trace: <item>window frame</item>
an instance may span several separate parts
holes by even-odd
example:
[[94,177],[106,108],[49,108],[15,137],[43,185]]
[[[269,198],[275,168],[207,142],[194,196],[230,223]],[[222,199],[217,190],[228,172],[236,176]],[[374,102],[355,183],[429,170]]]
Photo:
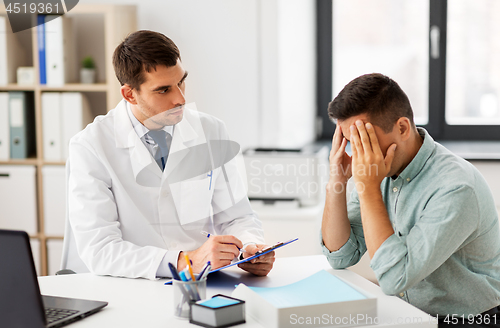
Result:
[[[431,40],[429,35],[429,76],[428,123],[420,126],[426,129],[437,140],[462,141],[500,141],[500,125],[451,125],[446,123],[445,115],[446,83],[447,10],[447,0],[430,0],[429,11],[429,33],[432,26],[437,26],[440,32],[439,45],[439,57],[434,59],[431,55]],[[317,0],[317,61],[318,65],[317,76],[317,115],[322,121],[320,139],[331,139],[336,126],[330,120],[327,112],[328,104],[333,98],[332,92],[333,74],[333,0]]]

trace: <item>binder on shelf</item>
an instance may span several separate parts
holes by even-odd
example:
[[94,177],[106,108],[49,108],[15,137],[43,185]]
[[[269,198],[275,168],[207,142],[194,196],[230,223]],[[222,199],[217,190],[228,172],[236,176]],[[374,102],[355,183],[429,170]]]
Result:
[[16,82],[17,68],[21,66],[30,66],[26,61],[26,55],[21,46],[17,36],[13,33],[6,16],[0,15],[0,85],[5,85]]
[[65,167],[61,165],[45,165],[41,168],[43,180],[43,191],[44,227],[46,236],[63,236],[65,229],[66,199],[66,190]]
[[45,161],[50,161],[57,162],[62,160],[62,145],[61,112],[61,93],[44,92],[42,95],[42,118],[43,140],[43,155]]
[[32,92],[9,92],[9,110],[10,132],[10,157],[13,159],[25,159],[36,154],[35,137],[34,101]]
[[93,118],[92,112],[91,112],[88,100],[83,93],[76,92],[66,92],[61,94],[62,100],[61,112],[62,132],[62,160],[65,161],[69,155],[69,142],[72,137],[85,128],[88,124],[92,122]]
[[37,33],[38,43],[39,65],[39,70],[40,84],[47,84],[46,73],[46,64],[45,41],[45,19],[46,15],[37,15]]
[[[302,317],[322,317],[325,313],[334,318],[347,318],[354,317],[357,321],[352,325],[367,325],[377,317],[377,299],[365,292],[351,286],[339,278],[325,271],[321,270],[307,278],[285,286],[268,288],[250,287],[240,283],[233,292],[232,296],[246,301],[246,309],[248,314],[265,327],[273,328],[296,327],[298,323],[292,319]],[[313,326],[317,327],[347,326],[345,321],[327,320]]]
[[75,42],[71,18],[64,16],[62,16],[45,22],[45,48],[46,70],[46,84],[53,86],[61,86],[67,83],[74,82],[76,75],[76,68],[74,60],[76,55]]
[[0,165],[0,229],[17,230],[23,230],[32,235],[37,234],[37,212],[36,189],[36,168],[32,165]]
[[10,133],[9,114],[9,96],[7,92],[0,92],[0,161],[5,161],[9,160],[10,156],[10,136],[9,138]]

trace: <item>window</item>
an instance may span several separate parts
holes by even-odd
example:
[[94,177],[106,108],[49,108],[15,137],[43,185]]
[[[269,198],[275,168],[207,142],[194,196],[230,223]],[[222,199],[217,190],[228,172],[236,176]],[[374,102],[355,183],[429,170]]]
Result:
[[446,123],[453,125],[477,125],[500,124],[499,95],[500,97],[500,2],[496,0],[454,0],[448,2],[447,50],[446,97]]
[[380,72],[393,78],[408,95],[414,111],[417,125],[425,127],[434,138],[443,140],[500,140],[500,0],[427,0],[317,0],[318,24],[318,114],[323,120],[323,138],[331,138],[334,128],[327,115],[327,105],[349,81],[362,74]]

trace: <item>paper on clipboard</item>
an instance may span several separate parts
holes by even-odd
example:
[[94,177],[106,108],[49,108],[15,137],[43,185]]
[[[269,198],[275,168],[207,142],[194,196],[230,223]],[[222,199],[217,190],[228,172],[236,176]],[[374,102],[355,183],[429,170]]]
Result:
[[225,266],[210,271],[210,273],[216,272],[235,265],[250,261],[263,255],[289,244],[298,240],[298,238],[294,238],[296,239],[291,239],[287,241],[283,242],[279,242],[262,250],[261,252],[258,252],[254,255],[250,257],[246,258],[243,259]]

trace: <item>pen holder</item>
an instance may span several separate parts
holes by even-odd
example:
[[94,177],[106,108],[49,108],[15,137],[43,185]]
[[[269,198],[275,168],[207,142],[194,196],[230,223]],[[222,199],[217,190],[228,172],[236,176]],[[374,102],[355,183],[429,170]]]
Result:
[[190,318],[190,308],[191,304],[199,300],[206,298],[206,283],[207,279],[205,277],[204,279],[193,281],[187,281],[173,280],[172,282],[174,290],[174,312],[175,316],[182,318]]

